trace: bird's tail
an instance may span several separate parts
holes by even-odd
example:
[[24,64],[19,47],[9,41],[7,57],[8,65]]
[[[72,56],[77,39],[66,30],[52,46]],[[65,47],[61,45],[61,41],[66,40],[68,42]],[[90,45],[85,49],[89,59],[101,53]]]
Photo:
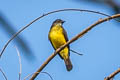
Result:
[[67,71],[71,71],[73,67],[71,62],[69,57],[68,59],[66,59],[64,60],[66,67]]

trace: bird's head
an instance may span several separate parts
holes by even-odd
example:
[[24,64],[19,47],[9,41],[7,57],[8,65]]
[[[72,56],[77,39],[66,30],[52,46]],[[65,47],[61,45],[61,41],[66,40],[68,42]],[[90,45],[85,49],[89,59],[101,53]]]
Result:
[[60,19],[56,19],[53,23],[53,25],[61,25],[66,21],[64,21]]

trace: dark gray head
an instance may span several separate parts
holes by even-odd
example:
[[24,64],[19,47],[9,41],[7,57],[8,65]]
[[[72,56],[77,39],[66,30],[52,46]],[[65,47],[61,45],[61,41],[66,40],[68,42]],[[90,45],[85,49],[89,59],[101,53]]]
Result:
[[53,25],[57,25],[58,24],[62,25],[65,21],[64,21],[60,19],[56,19],[53,23]]

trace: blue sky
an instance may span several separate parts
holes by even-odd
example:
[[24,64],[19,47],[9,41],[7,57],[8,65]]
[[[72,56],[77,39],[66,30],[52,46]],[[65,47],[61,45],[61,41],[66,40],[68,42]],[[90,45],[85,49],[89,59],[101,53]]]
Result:
[[[57,56],[44,68],[43,72],[47,72],[52,76],[54,80],[86,80],[102,80],[111,73],[119,68],[120,66],[119,58],[120,54],[120,42],[119,44],[120,38],[119,36],[120,32],[120,27],[116,24],[114,20],[112,20],[106,22],[99,25],[94,28],[81,38],[70,45],[71,49],[72,49],[81,53],[85,55],[79,56],[71,52],[71,56],[70,56],[73,66],[73,67],[72,71],[68,72],[67,72],[65,67],[64,62],[59,56]],[[48,33],[51,25],[54,20],[59,18],[66,21],[63,26],[66,30],[68,34],[69,39],[70,39],[83,30],[101,18],[105,18],[104,16],[97,14],[90,13],[84,12],[61,12],[59,13],[52,14],[50,15],[45,17],[31,25],[30,27],[23,31],[20,35],[22,35],[32,50],[34,55],[35,55],[35,60],[27,60],[25,56],[21,55],[26,53],[23,52],[25,51],[20,50],[22,62],[22,79],[29,74],[30,74],[36,71],[41,65],[54,51],[48,39]],[[4,15],[11,23],[17,31],[36,18],[41,15],[50,11],[66,8],[75,8],[92,10],[102,12],[107,14],[111,14],[111,8],[110,10],[108,6],[102,6],[90,3],[77,3],[71,0],[54,0],[50,1],[46,0],[19,0],[21,1],[15,0],[10,1],[6,0],[2,0],[0,3],[0,10]],[[5,51],[0,61],[0,68],[2,68],[8,78],[8,80],[17,80],[18,78],[19,69],[19,65],[17,53],[15,47],[14,47],[16,44],[12,42],[8,46]],[[9,38],[1,28],[0,31],[0,48],[1,50],[4,45],[9,39]],[[41,74],[35,79],[38,80],[50,80],[50,78],[45,74]],[[115,80],[117,80],[120,78],[120,74],[115,77]],[[4,80],[4,79],[1,73],[0,74],[0,80]]]

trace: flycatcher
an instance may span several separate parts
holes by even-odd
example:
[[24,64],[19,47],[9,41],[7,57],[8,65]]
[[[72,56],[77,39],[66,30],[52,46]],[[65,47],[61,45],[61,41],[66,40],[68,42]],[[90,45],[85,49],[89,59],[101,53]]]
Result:
[[[68,40],[67,34],[65,30],[62,26],[65,21],[61,20],[62,19],[58,19],[54,21],[50,29],[49,34],[48,36],[50,41],[52,45],[55,50],[59,48],[61,46],[65,44]],[[70,60],[70,56],[69,58],[70,54],[70,49],[69,44],[68,46],[64,48],[64,49],[59,52],[59,56],[64,60],[67,70],[68,71],[72,70],[72,66],[73,68],[71,61]]]

